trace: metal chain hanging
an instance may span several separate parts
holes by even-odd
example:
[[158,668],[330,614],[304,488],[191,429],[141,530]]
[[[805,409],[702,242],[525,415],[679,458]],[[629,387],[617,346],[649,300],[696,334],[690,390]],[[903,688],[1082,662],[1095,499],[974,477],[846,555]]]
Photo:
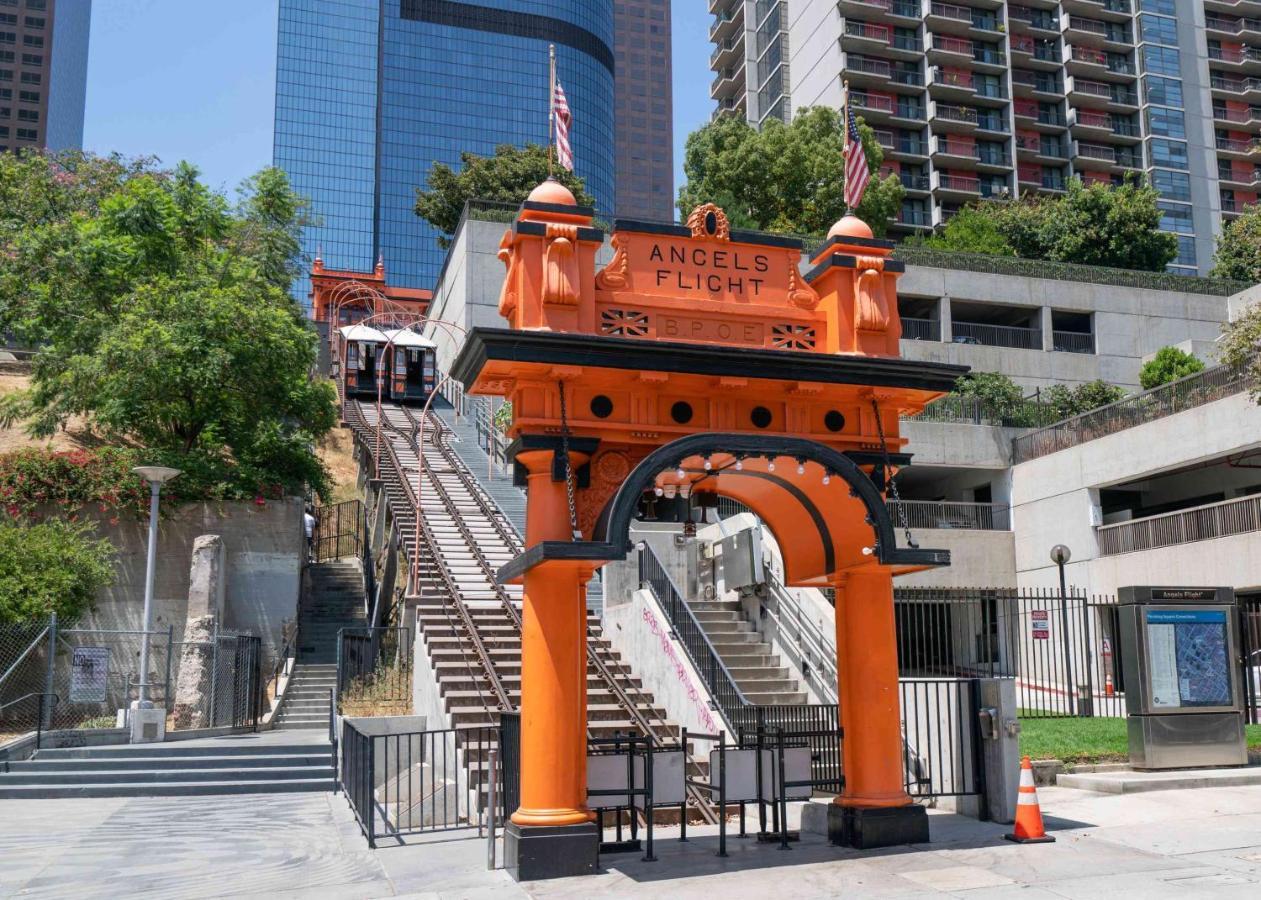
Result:
[[574,480],[570,456],[569,439],[570,434],[568,425],[565,386],[564,381],[558,382],[559,390],[561,426],[562,455],[564,467],[568,507],[571,529],[573,540],[578,541],[582,540],[582,534],[578,526],[576,513]]
[[907,545],[912,548],[918,548],[918,544],[913,539],[907,515],[899,494],[896,482],[896,474],[893,470],[884,433],[880,410],[877,401],[873,398],[871,402],[874,413],[884,461],[884,468],[887,486],[898,511],[898,524],[904,531]]

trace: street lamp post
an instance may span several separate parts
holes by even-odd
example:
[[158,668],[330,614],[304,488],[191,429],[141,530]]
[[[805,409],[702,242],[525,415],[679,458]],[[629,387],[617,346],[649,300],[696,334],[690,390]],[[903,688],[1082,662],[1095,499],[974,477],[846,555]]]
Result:
[[149,526],[143,613],[141,655],[141,668],[137,708],[152,708],[152,703],[149,698],[150,633],[152,628],[152,613],[158,534],[159,497],[162,485],[181,474],[181,470],[160,466],[138,466],[131,471],[148,482],[151,490]]
[[1058,567],[1060,589],[1061,613],[1061,639],[1063,650],[1065,669],[1065,685],[1071,714],[1076,716],[1075,701],[1075,688],[1072,670],[1069,631],[1069,620],[1067,608],[1067,596],[1065,566],[1071,558],[1071,551],[1066,545],[1058,544],[1051,549],[1050,555],[1052,560]]

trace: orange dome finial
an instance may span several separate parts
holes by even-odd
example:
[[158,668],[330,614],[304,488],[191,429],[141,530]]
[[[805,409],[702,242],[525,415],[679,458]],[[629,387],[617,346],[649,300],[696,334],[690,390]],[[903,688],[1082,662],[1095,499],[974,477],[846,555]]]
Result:
[[528,201],[555,205],[578,206],[577,201],[572,192],[562,184],[553,178],[549,178],[535,188],[528,196]]
[[827,235],[829,239],[838,237],[847,238],[873,239],[874,235],[870,227],[863,221],[851,213],[847,213],[844,217],[832,226]]

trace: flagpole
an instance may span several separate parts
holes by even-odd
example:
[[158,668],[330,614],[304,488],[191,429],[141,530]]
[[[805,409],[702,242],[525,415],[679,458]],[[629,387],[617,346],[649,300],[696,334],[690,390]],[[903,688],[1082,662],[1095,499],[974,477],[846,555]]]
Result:
[[845,183],[847,177],[848,159],[850,147],[849,124],[849,89],[848,80],[843,80],[843,89],[842,120],[843,144],[843,162],[842,183],[844,215],[849,215],[848,194]]
[[549,90],[548,95],[549,117],[548,160],[548,179],[554,178],[553,161],[555,143],[555,96],[556,68],[555,45],[549,43]]

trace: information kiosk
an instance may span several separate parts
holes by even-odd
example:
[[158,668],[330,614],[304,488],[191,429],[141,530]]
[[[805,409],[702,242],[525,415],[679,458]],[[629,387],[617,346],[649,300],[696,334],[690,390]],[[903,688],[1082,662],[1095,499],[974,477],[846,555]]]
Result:
[[1155,769],[1247,764],[1242,704],[1235,599],[1233,589],[1133,586],[1119,590],[1122,663],[1125,675],[1130,757],[1134,768]]

